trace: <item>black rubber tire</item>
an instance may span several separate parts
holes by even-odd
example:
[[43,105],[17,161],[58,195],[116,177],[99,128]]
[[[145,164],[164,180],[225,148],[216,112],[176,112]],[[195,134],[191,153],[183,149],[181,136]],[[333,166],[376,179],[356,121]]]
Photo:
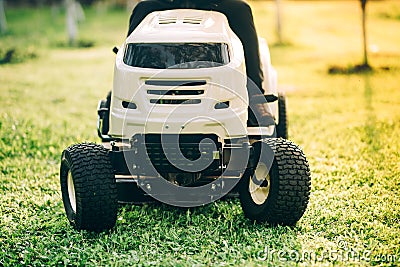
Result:
[[[70,146],[63,151],[62,155],[60,171],[60,178],[62,198],[67,217],[71,225],[78,230],[86,230],[98,232],[110,229],[116,224],[118,206],[117,201],[117,189],[116,182],[111,163],[108,154],[108,150],[99,145],[90,143],[83,143]],[[69,194],[68,177],[70,173],[73,183],[75,199],[71,202]],[[70,203],[76,203],[75,210]]]
[[[263,149],[271,151],[261,155],[259,162],[263,162],[270,167],[269,171],[270,183],[269,193],[264,202],[259,204],[254,201],[249,191],[249,184],[254,172],[245,172],[239,185],[239,193],[241,205],[245,216],[253,221],[262,222],[267,222],[272,225],[280,225],[291,226],[295,225],[305,212],[309,199],[311,184],[311,180],[309,166],[306,158],[302,150],[296,145],[288,140],[277,138],[270,138],[257,143],[255,151]],[[274,157],[273,162],[268,164],[268,157]]]
[[276,136],[279,138],[288,139],[289,135],[288,134],[288,122],[286,104],[286,97],[283,93],[279,93],[278,96],[278,104],[279,120],[278,124],[276,126]]
[[102,100],[102,103],[101,108],[103,108],[107,110],[107,111],[102,112],[100,116],[102,120],[101,130],[100,128],[99,130],[101,135],[107,135],[109,131],[109,122],[110,114],[111,96],[111,91],[109,91],[107,95],[106,100]]

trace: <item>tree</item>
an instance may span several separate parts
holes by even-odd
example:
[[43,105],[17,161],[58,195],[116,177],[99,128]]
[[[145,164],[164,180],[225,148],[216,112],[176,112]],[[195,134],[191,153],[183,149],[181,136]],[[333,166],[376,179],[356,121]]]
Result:
[[364,56],[363,63],[362,65],[367,68],[371,68],[370,67],[368,59],[367,46],[366,27],[366,8],[367,0],[359,0],[361,1],[362,15],[362,22],[363,40],[363,50]]
[[276,31],[278,39],[278,44],[282,44],[283,43],[282,34],[282,16],[281,11],[282,7],[281,0],[275,0],[276,8]]
[[66,12],[66,23],[68,36],[69,44],[71,46],[75,44],[78,33],[78,29],[77,24],[78,22],[84,20],[84,13],[82,8],[80,4],[74,0],[65,0]]
[[4,0],[0,0],[0,33],[2,33],[6,31],[7,29],[7,23],[5,14],[4,5]]

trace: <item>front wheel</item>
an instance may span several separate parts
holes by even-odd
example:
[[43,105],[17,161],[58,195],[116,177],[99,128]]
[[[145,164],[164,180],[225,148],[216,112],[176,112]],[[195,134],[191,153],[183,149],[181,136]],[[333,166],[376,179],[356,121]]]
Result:
[[117,216],[117,188],[111,163],[109,158],[107,149],[99,145],[93,144],[86,143],[73,145],[64,150],[62,154],[60,173],[60,178],[62,198],[67,217],[71,225],[78,230],[86,230],[98,232],[112,228],[115,225]]
[[271,138],[257,143],[255,149],[257,153],[260,153],[260,159],[254,171],[246,171],[242,178],[239,186],[240,200],[242,208],[246,217],[259,222],[267,222],[273,225],[286,225],[290,226],[295,225],[305,212],[309,198],[311,180],[309,166],[305,156],[301,149],[292,142],[282,139]]

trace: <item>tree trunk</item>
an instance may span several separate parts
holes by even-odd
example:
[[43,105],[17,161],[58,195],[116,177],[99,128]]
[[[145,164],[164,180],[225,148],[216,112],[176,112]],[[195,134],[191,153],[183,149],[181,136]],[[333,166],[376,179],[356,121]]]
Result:
[[75,44],[78,32],[76,17],[75,6],[75,0],[65,0],[66,12],[66,23],[68,38],[69,45],[71,46]]
[[366,6],[367,0],[361,0],[362,14],[362,22],[363,40],[363,50],[364,56],[363,65],[365,66],[369,66],[368,56],[367,49],[367,45],[366,26]]
[[7,29],[7,23],[5,14],[4,5],[4,0],[0,0],[0,33],[4,33]]
[[281,9],[282,3],[281,5],[281,0],[275,0],[276,6],[276,32],[279,44],[282,44],[283,40],[282,39],[282,18]]
[[78,22],[83,21],[85,18],[84,12],[80,3],[75,1],[76,0],[65,0],[66,12],[66,24],[68,36],[69,45],[71,46],[76,44],[76,41],[78,33]]

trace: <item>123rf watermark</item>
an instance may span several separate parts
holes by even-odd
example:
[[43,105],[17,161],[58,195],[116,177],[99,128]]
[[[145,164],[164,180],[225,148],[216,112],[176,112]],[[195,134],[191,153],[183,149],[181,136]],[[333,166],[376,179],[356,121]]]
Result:
[[346,242],[341,240],[342,241],[338,241],[338,249],[326,249],[315,251],[304,251],[279,249],[271,249],[265,246],[264,250],[257,253],[257,260],[271,262],[294,262],[298,263],[303,262],[307,263],[316,262],[323,262],[342,263],[346,262],[365,263],[389,263],[400,264],[400,255],[392,254],[380,254],[368,249],[360,250],[350,248]]

